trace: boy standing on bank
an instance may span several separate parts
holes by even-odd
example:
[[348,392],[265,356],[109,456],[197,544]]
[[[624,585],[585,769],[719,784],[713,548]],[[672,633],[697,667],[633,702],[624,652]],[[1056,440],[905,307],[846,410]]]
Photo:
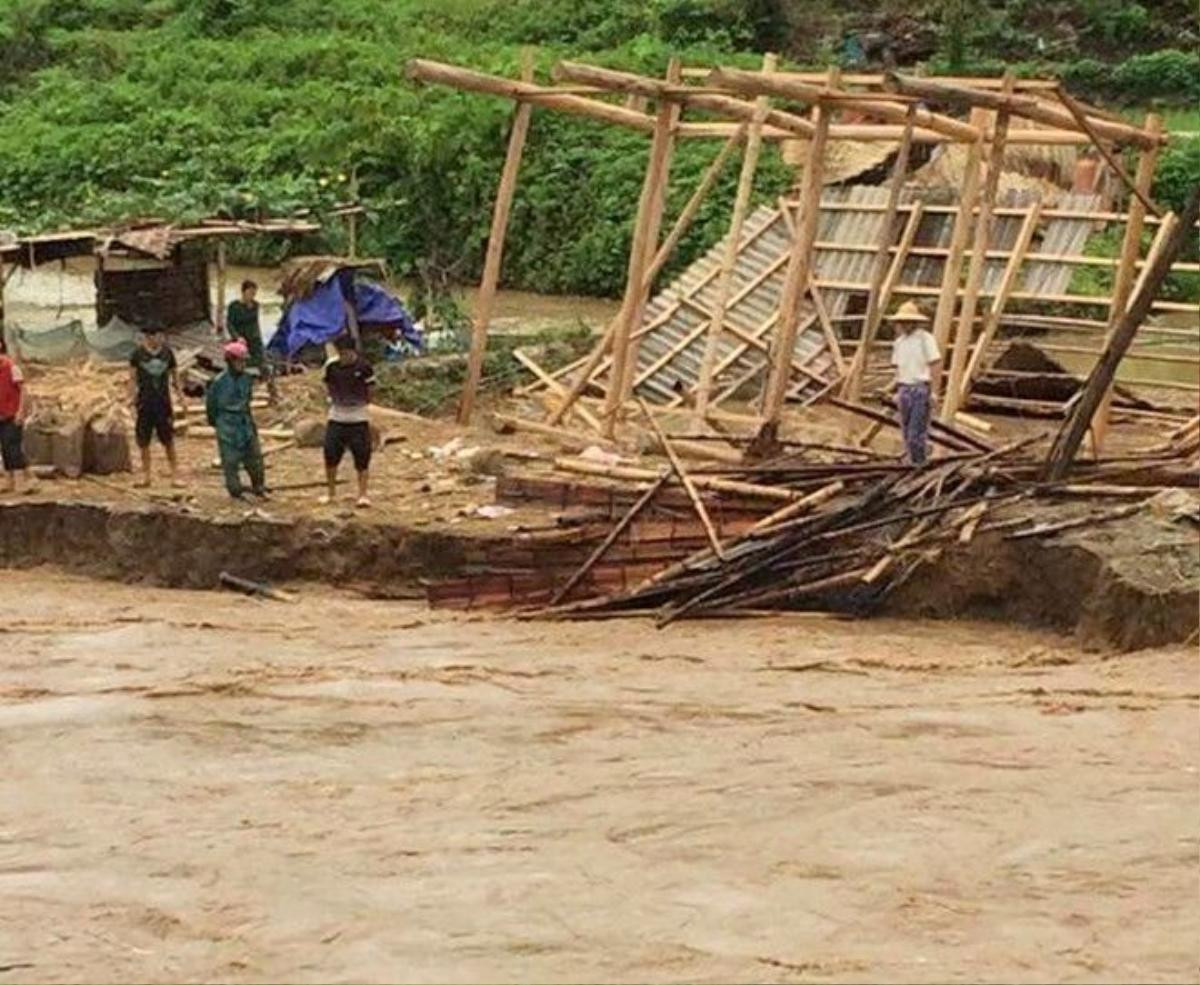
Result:
[[129,398],[135,409],[135,439],[140,452],[142,477],[133,484],[140,489],[151,485],[151,463],[150,444],[155,435],[163,447],[168,461],[172,486],[179,488],[184,486],[178,475],[178,467],[174,441],[174,419],[171,395],[173,390],[183,408],[184,396],[178,373],[175,353],[167,346],[162,328],[151,327],[144,331],[142,342],[134,350],[130,358]]
[[915,302],[907,301],[890,318],[896,329],[896,337],[893,344],[892,363],[896,370],[897,402],[907,461],[914,466],[923,465],[927,459],[928,435],[935,394],[940,386],[941,358],[935,338],[926,328],[929,320]]
[[358,507],[369,507],[368,489],[369,465],[372,451],[369,424],[369,406],[375,378],[372,366],[357,350],[355,340],[346,334],[335,339],[337,357],[326,363],[324,377],[330,403],[324,443],[324,458],[328,488],[327,493],[320,501],[324,504],[332,503],[336,496],[337,472],[346,450],[351,452],[357,476],[358,496],[356,503]]

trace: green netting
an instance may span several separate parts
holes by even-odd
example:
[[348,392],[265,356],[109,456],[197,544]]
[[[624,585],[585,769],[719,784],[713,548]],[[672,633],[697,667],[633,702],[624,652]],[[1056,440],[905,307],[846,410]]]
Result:
[[136,346],[138,330],[133,326],[114,316],[107,324],[92,330],[85,330],[86,342],[92,352],[100,359],[111,361],[127,361]]
[[6,342],[10,350],[23,360],[43,362],[62,362],[86,356],[89,350],[82,323],[77,319],[66,323],[43,328],[32,329],[11,323],[5,327]]

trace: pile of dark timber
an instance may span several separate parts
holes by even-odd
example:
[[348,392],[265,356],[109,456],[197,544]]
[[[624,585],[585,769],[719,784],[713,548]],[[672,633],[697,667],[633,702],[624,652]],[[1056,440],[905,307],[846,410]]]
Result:
[[[733,536],[708,545],[646,577],[636,585],[581,598],[576,587],[612,545],[603,540],[571,578],[560,584],[549,605],[528,611],[527,615],[557,618],[597,618],[626,614],[653,614],[660,626],[685,617],[749,615],[766,609],[807,609],[864,614],[876,608],[920,566],[934,559],[943,548],[991,531],[1008,540],[1051,536],[1070,529],[1087,528],[1134,514],[1164,486],[1196,487],[1196,462],[1153,453],[1083,464],[1068,481],[1040,482],[1041,457],[1029,455],[1030,440],[987,451],[972,449],[952,451],[920,470],[886,460],[814,462],[788,456],[760,465],[695,469],[694,481],[713,476],[789,491],[796,496]],[[1091,501],[1082,514],[1040,522],[1034,504],[1078,496]],[[661,492],[670,475],[665,472],[611,527],[614,541]]]

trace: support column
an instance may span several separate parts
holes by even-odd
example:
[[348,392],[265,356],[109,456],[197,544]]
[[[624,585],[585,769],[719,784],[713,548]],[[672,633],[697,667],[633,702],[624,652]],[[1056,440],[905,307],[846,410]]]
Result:
[[[743,227],[753,191],[753,185],[761,149],[761,138],[763,122],[769,107],[769,97],[759,95],[755,102],[755,115],[751,122],[744,153],[726,244],[719,275],[717,295],[714,302],[712,319],[707,332],[696,392],[695,415],[698,423],[702,422],[706,414],[712,385],[713,371],[727,306],[733,285],[733,271],[739,250]],[[763,59],[762,71],[768,74],[775,71],[778,59],[774,53],[766,53]]]
[[[984,186],[981,194],[970,263],[956,332],[949,379],[945,388],[939,417],[945,423],[952,423],[962,401],[963,380],[968,361],[979,294],[986,267],[986,255],[990,239],[992,219],[1003,163],[1007,132],[1010,119],[1009,110],[1002,108],[996,112]],[[1012,94],[1015,78],[1010,70],[1005,76],[1002,91],[1005,96]]]
[[[978,199],[983,144],[981,140],[967,145],[962,186],[943,272],[941,288],[932,330],[940,352],[944,354],[948,348],[958,297],[964,254],[971,231]],[[972,109],[970,124],[982,130],[988,117],[987,110]],[[942,151],[949,152],[951,145]]]
[[[469,424],[480,380],[493,304],[500,274],[504,243],[516,182],[529,125],[532,108],[530,103],[521,101],[516,106],[505,160],[495,202],[483,273],[477,299],[466,376],[458,410],[458,422],[463,425]],[[533,79],[534,54],[531,48],[522,52],[521,77],[525,83]]]
[[763,416],[768,427],[778,425],[790,380],[800,304],[811,279],[813,248],[817,232],[824,171],[824,159],[832,113],[828,106],[822,105],[817,108],[815,130],[809,146],[800,199],[800,213],[788,264],[775,334],[775,341],[771,348],[771,366],[763,401]]
[[[1128,217],[1119,260],[1114,280],[1112,299],[1105,339],[1105,348],[1109,345],[1128,308],[1134,283],[1137,278],[1137,265],[1147,210],[1144,202],[1149,198],[1161,144],[1157,142],[1140,153],[1134,184],[1138,194],[1131,195],[1128,208]],[[1093,452],[1098,455],[1108,428],[1112,398],[1111,380],[1091,420],[1091,432]],[[1145,129],[1156,137],[1163,131],[1162,117],[1151,112],[1146,118]]]
[[[657,242],[665,196],[665,186],[673,145],[673,132],[679,116],[679,103],[663,100],[658,107],[650,153],[636,217],[628,264],[626,290],[613,338],[613,358],[604,408],[604,436],[613,437],[618,413],[632,388],[635,360],[633,333],[640,322],[644,309],[646,292],[643,288],[646,269]],[[668,84],[678,85],[682,77],[681,64],[678,58],[671,58],[666,77]]]

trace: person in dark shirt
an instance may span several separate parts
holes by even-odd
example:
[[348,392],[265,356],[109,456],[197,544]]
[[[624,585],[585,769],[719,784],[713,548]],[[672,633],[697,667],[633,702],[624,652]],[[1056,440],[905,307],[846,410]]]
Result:
[[266,383],[269,399],[273,404],[277,399],[277,391],[272,368],[266,358],[260,320],[260,311],[257,299],[257,283],[251,280],[244,280],[241,286],[241,296],[230,303],[226,313],[226,329],[230,341],[242,340],[248,349],[247,365],[251,375]]
[[357,507],[370,506],[368,495],[368,472],[372,449],[369,427],[369,405],[375,379],[372,366],[357,350],[355,341],[348,334],[336,338],[337,357],[325,364],[324,379],[330,403],[324,445],[324,457],[328,490],[321,502],[327,504],[335,501],[337,472],[346,451],[351,451],[357,475],[358,489]]
[[178,488],[184,486],[178,474],[177,458],[174,443],[174,417],[171,396],[172,389],[177,395],[182,409],[184,397],[177,369],[177,361],[172,349],[166,345],[162,328],[148,328],[143,334],[143,341],[134,350],[130,358],[130,399],[135,411],[135,437],[141,456],[142,478],[135,482],[136,487],[148,487],[151,482],[151,462],[150,445],[152,437],[156,435],[163,446],[168,460],[172,485]]

